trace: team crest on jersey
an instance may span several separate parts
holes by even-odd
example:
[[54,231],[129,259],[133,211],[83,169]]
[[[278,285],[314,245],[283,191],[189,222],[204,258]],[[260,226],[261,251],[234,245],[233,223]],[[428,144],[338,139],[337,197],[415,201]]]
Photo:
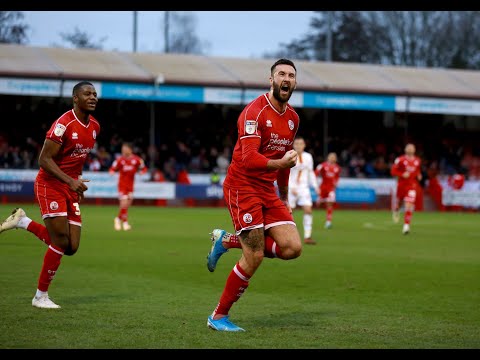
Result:
[[292,120],[288,120],[288,125],[290,130],[293,130],[294,128],[294,122]]
[[249,223],[251,223],[253,219],[252,220],[252,215],[249,213],[247,213],[243,215],[243,221],[248,224]]
[[94,129],[92,133],[93,139],[97,139],[96,138],[97,135],[95,130]]
[[56,210],[57,210],[59,206],[57,202],[56,201],[52,201],[49,205],[50,209],[55,211]]
[[54,134],[59,137],[61,137],[64,133],[66,129],[66,127],[65,126],[61,124],[57,124],[54,130]]
[[266,127],[272,127],[272,123],[271,120],[266,120]]
[[257,122],[253,120],[247,120],[245,123],[245,132],[248,134],[254,134],[257,128]]

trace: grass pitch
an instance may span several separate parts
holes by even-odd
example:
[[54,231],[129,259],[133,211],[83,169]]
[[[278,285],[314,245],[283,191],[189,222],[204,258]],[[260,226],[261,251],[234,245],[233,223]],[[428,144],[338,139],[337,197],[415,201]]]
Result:
[[[315,209],[313,238],[318,241],[317,245],[306,245],[300,258],[289,261],[266,258],[243,296],[231,309],[231,319],[247,331],[240,333],[215,332],[206,327],[207,318],[216,306],[228,275],[240,255],[239,249],[232,249],[222,257],[214,274],[206,269],[206,256],[210,247],[209,232],[215,227],[232,228],[226,208],[184,208],[132,207],[129,213],[132,230],[128,232],[113,231],[113,219],[117,212],[117,206],[82,205],[83,231],[80,249],[74,257],[65,256],[49,291],[51,298],[63,308],[54,310],[32,308],[31,303],[46,248],[33,234],[23,230],[11,230],[0,235],[0,348],[6,349],[413,349],[480,348],[480,221],[478,213],[414,213],[410,235],[401,235],[402,224],[393,224],[389,211],[355,211],[339,210],[334,213],[332,230],[323,229],[325,211]],[[32,219],[41,222],[38,208],[33,205],[21,205]],[[10,215],[13,205],[0,205],[0,220]],[[302,214],[297,209],[294,216],[302,233]]]

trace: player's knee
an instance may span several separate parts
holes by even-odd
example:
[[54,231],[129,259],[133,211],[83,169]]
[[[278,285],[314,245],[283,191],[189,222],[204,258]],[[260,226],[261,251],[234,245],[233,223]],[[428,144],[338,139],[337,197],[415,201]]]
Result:
[[294,259],[300,256],[302,252],[302,246],[300,238],[288,242],[285,246],[281,248],[282,254],[284,259]]
[[248,264],[254,268],[258,268],[262,262],[264,258],[264,251],[262,250],[263,251],[258,251],[252,252],[248,258],[247,259]]
[[290,258],[292,259],[296,258],[300,256],[302,252],[302,246],[300,242],[298,243],[293,243],[290,248],[291,256]]
[[66,233],[58,232],[52,235],[51,236],[51,240],[54,245],[60,248],[65,251],[69,248],[69,239]]
[[65,250],[64,255],[71,256],[72,256],[77,252],[78,248],[78,246],[74,247],[70,246]]

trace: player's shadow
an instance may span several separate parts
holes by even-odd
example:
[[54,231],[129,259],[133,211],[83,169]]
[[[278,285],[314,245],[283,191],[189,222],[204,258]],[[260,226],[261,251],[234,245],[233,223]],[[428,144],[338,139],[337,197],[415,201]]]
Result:
[[284,327],[288,328],[297,327],[304,328],[318,326],[318,319],[324,319],[338,316],[335,312],[323,311],[310,312],[278,312],[274,314],[263,314],[257,317],[253,316],[248,316],[248,321],[255,324],[257,326],[261,326],[267,328],[275,328]]

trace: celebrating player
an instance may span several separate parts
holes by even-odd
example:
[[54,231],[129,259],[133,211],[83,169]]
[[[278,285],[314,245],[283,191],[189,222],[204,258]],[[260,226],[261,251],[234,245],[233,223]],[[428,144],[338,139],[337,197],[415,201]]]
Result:
[[337,162],[337,157],[336,153],[332,152],[327,155],[327,160],[317,165],[315,172],[316,176],[320,177],[321,181],[319,195],[317,202],[318,204],[325,203],[326,211],[326,221],[324,227],[328,230],[332,225],[333,211],[336,200],[335,192],[340,176],[341,169]]
[[297,162],[295,166],[290,169],[289,186],[289,192],[288,196],[289,204],[292,210],[296,209],[297,204],[303,208],[303,226],[304,244],[317,244],[311,237],[312,233],[313,214],[312,216],[312,196],[310,188],[312,187],[318,196],[319,194],[316,176],[315,177],[314,169],[313,156],[304,150],[306,146],[305,141],[303,137],[298,136],[294,139],[293,148],[297,153]]
[[412,215],[414,210],[418,187],[419,186],[418,181],[422,180],[421,167],[421,159],[415,155],[416,149],[414,144],[409,143],[405,146],[404,155],[397,157],[394,162],[391,169],[391,175],[397,177],[396,196],[392,216],[395,223],[399,223],[399,210],[403,202],[405,208],[403,229],[402,230],[403,234],[408,234],[410,231],[410,226]]
[[129,143],[122,143],[121,156],[116,159],[112,164],[108,172],[112,175],[116,172],[119,172],[118,185],[119,207],[119,213],[114,219],[114,229],[118,231],[122,229],[126,231],[131,229],[131,226],[128,221],[128,210],[133,202],[133,198],[135,175],[138,171],[142,174],[146,173],[148,170],[143,159],[139,156],[133,153],[133,146]]
[[[285,260],[297,258],[301,254],[302,243],[288,203],[288,185],[290,168],[297,163],[297,152],[291,148],[299,126],[299,117],[288,102],[296,86],[296,69],[294,63],[287,59],[280,59],[273,64],[270,70],[270,91],[259,96],[244,108],[237,121],[238,139],[233,152],[232,160],[223,183],[224,196],[235,230],[235,234],[229,234],[225,230],[217,229],[212,230],[212,246],[207,258],[208,271],[214,272],[219,257],[230,248],[242,248],[242,256],[230,272],[220,299],[212,314],[208,317],[207,326],[219,331],[245,331],[229,320],[229,312],[234,303],[240,298],[249,285],[250,280],[263,261],[264,256],[272,258],[277,257]],[[275,180],[278,186],[278,195],[275,186]]]
[[100,125],[91,114],[96,108],[98,100],[96,90],[90,82],[83,81],[73,86],[73,108],[54,121],[47,133],[39,158],[40,169],[35,180],[34,187],[35,194],[45,226],[34,221],[28,217],[23,209],[17,207],[11,214],[0,226],[0,233],[15,228],[21,228],[30,231],[48,246],[38,280],[38,287],[32,302],[33,307],[54,309],[60,307],[49,298],[48,289],[59,267],[63,255],[74,255],[79,248],[82,222],[81,213],[79,204],[84,197],[84,193],[88,188],[85,183],[89,181],[81,177],[83,167],[88,155],[92,149],[100,132]]

